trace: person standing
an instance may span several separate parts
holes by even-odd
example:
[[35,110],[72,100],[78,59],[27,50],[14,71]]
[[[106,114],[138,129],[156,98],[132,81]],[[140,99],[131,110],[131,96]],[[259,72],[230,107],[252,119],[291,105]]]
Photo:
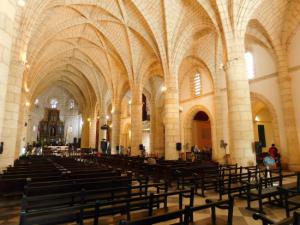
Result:
[[276,144],[272,144],[270,148],[269,149],[269,153],[272,158],[276,159],[278,156],[278,150],[275,145]]

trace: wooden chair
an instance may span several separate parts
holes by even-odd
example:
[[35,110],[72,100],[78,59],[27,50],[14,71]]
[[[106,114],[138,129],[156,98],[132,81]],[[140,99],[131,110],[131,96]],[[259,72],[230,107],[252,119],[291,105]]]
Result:
[[253,219],[257,220],[261,220],[262,224],[263,225],[272,225],[270,224],[277,225],[300,225],[300,213],[295,211],[292,218],[287,218],[280,221],[276,222],[273,220],[265,216],[264,214],[258,213],[253,214]]
[[[263,172],[264,175],[257,178],[256,183],[257,184],[249,183],[248,182],[247,195],[247,209],[257,211],[264,214],[263,208],[263,204],[269,203],[270,204],[275,204],[281,206],[282,206],[282,197],[281,192],[278,187],[281,187],[283,178],[281,168],[279,168],[278,171],[278,175],[273,175],[274,171],[272,170],[265,169]],[[259,209],[255,209],[251,207],[251,202],[254,201],[258,201],[259,205]],[[264,198],[269,200],[267,202],[263,202]],[[279,183],[276,186],[275,183]]]
[[297,175],[297,180],[296,187],[293,188],[283,187],[280,189],[284,197],[284,204],[286,211],[286,216],[289,217],[290,217],[290,211],[300,208],[300,172],[299,172],[295,175]]

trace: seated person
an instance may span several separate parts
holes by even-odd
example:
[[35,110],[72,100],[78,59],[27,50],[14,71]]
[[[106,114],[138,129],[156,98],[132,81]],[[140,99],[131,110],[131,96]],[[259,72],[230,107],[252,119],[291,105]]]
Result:
[[278,150],[275,146],[275,144],[272,144],[270,148],[269,147],[269,152],[270,156],[274,158],[275,160],[278,156]]
[[151,165],[155,165],[156,163],[156,159],[151,157],[149,157],[147,161],[148,164]]

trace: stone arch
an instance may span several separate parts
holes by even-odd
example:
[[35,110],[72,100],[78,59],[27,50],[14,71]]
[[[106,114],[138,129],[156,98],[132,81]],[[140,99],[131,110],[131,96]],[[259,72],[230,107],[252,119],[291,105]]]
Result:
[[[187,143],[189,143],[189,145],[192,143],[192,122],[194,117],[199,111],[203,111],[204,112],[208,115],[211,125],[211,136],[212,140],[213,158],[215,161],[218,157],[218,154],[216,146],[216,137],[215,124],[215,120],[212,113],[204,106],[202,105],[196,105],[189,109],[186,113],[183,120],[183,127],[182,125],[184,136],[183,135],[184,139],[183,146],[184,144],[184,150],[187,150],[186,148],[188,147],[190,148],[191,146],[188,146]],[[188,149],[189,152],[191,150],[189,149]]]
[[264,103],[271,115],[272,126],[273,128],[274,141],[276,145],[280,147],[280,139],[279,130],[278,119],[276,111],[273,105],[267,98],[260,94],[258,93],[252,92],[250,93],[251,99],[251,101],[256,99]]

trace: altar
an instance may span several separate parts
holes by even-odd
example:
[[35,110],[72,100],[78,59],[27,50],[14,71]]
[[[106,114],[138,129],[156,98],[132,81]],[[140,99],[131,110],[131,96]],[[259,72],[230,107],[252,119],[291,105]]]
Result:
[[45,108],[45,112],[44,119],[39,123],[39,127],[38,142],[42,143],[42,145],[61,145],[61,143],[64,143],[64,124],[60,119],[59,114],[59,110],[55,109]]

